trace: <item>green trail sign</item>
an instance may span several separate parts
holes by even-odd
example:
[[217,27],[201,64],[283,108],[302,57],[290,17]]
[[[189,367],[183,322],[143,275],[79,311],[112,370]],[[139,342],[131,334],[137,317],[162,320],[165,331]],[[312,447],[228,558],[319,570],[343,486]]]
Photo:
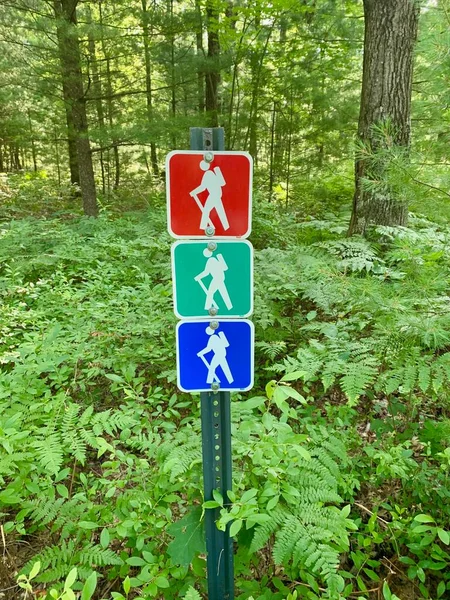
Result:
[[221,318],[234,317],[242,318],[250,315],[253,310],[253,247],[249,241],[219,240],[197,240],[176,242],[172,247],[172,264],[174,311],[178,318],[205,318],[216,315]]

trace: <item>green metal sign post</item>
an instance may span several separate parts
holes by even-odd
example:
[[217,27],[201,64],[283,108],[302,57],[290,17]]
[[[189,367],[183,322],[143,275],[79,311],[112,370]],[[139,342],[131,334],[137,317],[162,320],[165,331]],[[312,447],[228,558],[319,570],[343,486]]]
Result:
[[[202,446],[204,486],[204,495],[205,501],[213,500],[213,490],[219,490],[226,503],[227,499],[227,492],[232,489],[231,421],[229,392],[204,392],[200,394],[201,408]],[[219,517],[219,509],[207,509],[205,516],[207,562],[208,600],[234,600],[233,541],[229,534],[229,527],[224,531],[219,531],[215,525]],[[219,151],[224,150],[224,133],[222,128],[203,129],[199,128],[190,128],[190,144],[191,150]]]

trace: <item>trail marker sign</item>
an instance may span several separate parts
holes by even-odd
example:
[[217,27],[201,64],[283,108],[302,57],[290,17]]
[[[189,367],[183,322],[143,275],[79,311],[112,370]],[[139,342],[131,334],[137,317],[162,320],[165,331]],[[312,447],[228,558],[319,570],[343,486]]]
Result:
[[190,241],[178,241],[172,245],[172,271],[174,311],[178,318],[207,318],[213,315],[218,317],[247,317],[253,312],[253,246],[247,240],[192,240]]
[[195,151],[173,151],[166,156],[166,183],[168,222],[168,228],[170,235],[176,238],[204,238],[208,235],[218,237],[247,238],[250,234],[251,226],[252,181],[253,161],[247,152]]
[[253,386],[254,352],[254,327],[252,321],[244,320],[225,319],[209,322],[204,320],[194,321],[180,321],[177,326],[176,334],[177,342],[177,382],[180,389],[187,392],[196,392],[211,391],[212,384],[219,384],[221,391],[247,391]]

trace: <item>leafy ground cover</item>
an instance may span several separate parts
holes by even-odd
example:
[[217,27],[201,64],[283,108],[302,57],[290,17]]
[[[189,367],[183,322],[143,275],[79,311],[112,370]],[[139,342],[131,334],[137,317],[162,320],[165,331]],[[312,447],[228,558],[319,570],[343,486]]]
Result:
[[[232,397],[234,482],[231,508],[222,508],[219,527],[231,521],[235,540],[236,597],[241,600],[342,598],[436,599],[450,596],[450,403],[449,226],[415,214],[406,229],[376,228],[367,239],[345,237],[348,214],[318,214],[312,219],[257,200],[253,239],[256,250],[255,278],[256,386],[252,393]],[[65,199],[50,188],[44,217],[34,218],[28,208],[21,213],[20,197],[32,206],[37,193],[32,185],[14,192],[4,181],[2,191],[7,196],[1,226],[0,520],[1,524],[0,592],[6,598],[165,599],[205,597],[205,562],[202,517],[200,428],[198,396],[178,393],[175,383],[174,324],[171,302],[170,249],[162,198],[155,196],[144,211],[128,213],[106,209],[98,220],[70,216]]]

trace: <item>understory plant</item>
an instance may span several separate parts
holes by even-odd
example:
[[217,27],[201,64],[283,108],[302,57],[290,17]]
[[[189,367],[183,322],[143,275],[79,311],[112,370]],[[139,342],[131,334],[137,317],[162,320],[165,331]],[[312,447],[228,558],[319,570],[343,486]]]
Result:
[[33,597],[71,599],[201,598],[206,596],[204,513],[219,509],[218,528],[230,527],[235,541],[236,597],[242,600],[401,598],[407,588],[418,598],[446,598],[450,589],[449,515],[450,427],[448,388],[450,375],[448,290],[450,230],[442,225],[413,214],[408,228],[375,228],[366,239],[345,237],[347,215],[301,220],[280,214],[284,235],[268,236],[274,206],[256,208],[255,311],[253,319],[256,327],[255,388],[250,394],[232,396],[233,489],[206,504],[202,496],[201,438],[198,397],[177,391],[170,272],[170,246],[163,211],[154,205],[151,212],[86,218],[4,221],[1,226],[1,252],[0,507],[2,539],[9,555],[10,569],[0,568],[0,589],[11,588],[11,599]]

